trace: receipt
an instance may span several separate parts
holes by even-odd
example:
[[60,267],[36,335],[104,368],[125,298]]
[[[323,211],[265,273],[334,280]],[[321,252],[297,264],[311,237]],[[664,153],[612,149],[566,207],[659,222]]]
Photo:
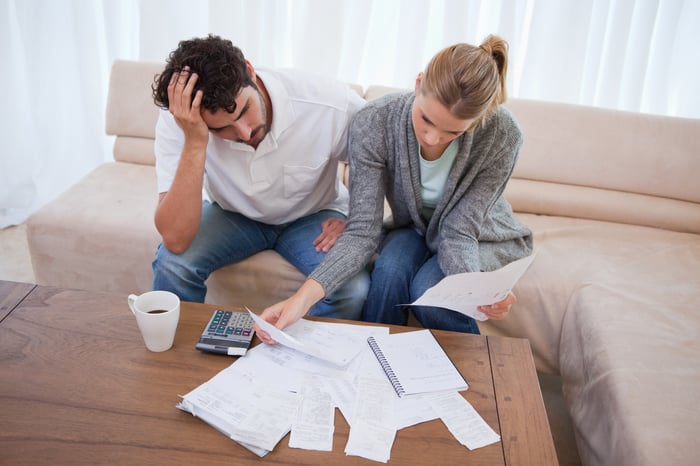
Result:
[[467,400],[460,394],[456,392],[442,394],[433,396],[430,400],[432,406],[448,429],[459,442],[471,450],[486,446],[499,441],[500,437],[484,420]]
[[309,450],[332,451],[333,445],[334,422],[335,408],[331,394],[324,389],[325,385],[321,377],[306,376],[302,385],[301,397],[297,415],[292,425],[289,443],[289,448],[300,448]]

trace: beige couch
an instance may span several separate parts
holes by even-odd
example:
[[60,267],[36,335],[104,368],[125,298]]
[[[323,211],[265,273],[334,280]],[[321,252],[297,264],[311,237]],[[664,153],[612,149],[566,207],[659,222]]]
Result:
[[[525,145],[506,194],[521,220],[534,230],[537,259],[515,288],[519,300],[506,320],[482,324],[483,333],[529,338],[539,371],[561,375],[565,400],[573,422],[581,458],[585,464],[673,465],[694,463],[700,456],[700,340],[700,121],[629,113],[553,103],[512,99],[507,103],[524,129]],[[150,264],[159,240],[152,221],[157,198],[153,151],[154,126],[157,112],[150,96],[150,83],[161,67],[157,64],[117,61],[112,70],[107,111],[107,133],[115,135],[114,162],[104,164],[29,219],[27,233],[36,280],[41,284],[130,293],[149,290],[152,277]],[[262,308],[293,293],[305,277],[270,250],[215,272],[208,281],[208,302]],[[366,89],[365,97],[371,99],[392,89],[377,86]]]

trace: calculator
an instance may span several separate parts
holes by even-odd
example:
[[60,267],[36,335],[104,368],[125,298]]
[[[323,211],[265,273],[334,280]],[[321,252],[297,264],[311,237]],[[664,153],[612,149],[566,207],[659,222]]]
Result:
[[229,355],[240,356],[245,355],[254,335],[253,320],[247,311],[234,311],[217,309],[213,313],[196,346],[196,348],[202,351]]

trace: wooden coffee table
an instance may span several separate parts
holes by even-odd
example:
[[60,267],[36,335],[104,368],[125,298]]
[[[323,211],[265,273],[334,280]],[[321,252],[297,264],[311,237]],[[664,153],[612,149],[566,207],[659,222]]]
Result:
[[[193,348],[215,305],[184,303],[173,349],[163,353],[148,352],[126,303],[126,295],[70,290],[0,281],[0,463],[5,464],[248,464],[269,463],[295,465],[342,464],[377,464],[369,460],[344,454],[349,427],[338,411],[332,453],[288,448],[286,436],[270,454],[260,459],[202,421],[175,408],[178,399],[235,361],[229,357],[202,353]],[[463,395],[501,436],[503,441],[472,451],[458,443],[439,419],[397,431],[389,463],[399,465],[467,464],[556,465],[557,460],[528,340],[468,335],[435,330],[435,335],[471,386]],[[409,329],[391,326],[391,333]]]

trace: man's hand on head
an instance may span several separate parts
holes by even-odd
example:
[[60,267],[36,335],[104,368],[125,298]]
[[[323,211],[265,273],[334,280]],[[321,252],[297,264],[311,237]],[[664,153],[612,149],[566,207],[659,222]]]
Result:
[[180,72],[176,72],[172,74],[168,87],[169,110],[182,130],[185,134],[185,144],[192,146],[200,145],[205,148],[208,142],[209,134],[209,130],[201,115],[201,109],[200,107],[203,96],[203,92],[199,89],[192,98],[193,92],[198,79],[198,75],[190,71],[189,67],[185,66]]

